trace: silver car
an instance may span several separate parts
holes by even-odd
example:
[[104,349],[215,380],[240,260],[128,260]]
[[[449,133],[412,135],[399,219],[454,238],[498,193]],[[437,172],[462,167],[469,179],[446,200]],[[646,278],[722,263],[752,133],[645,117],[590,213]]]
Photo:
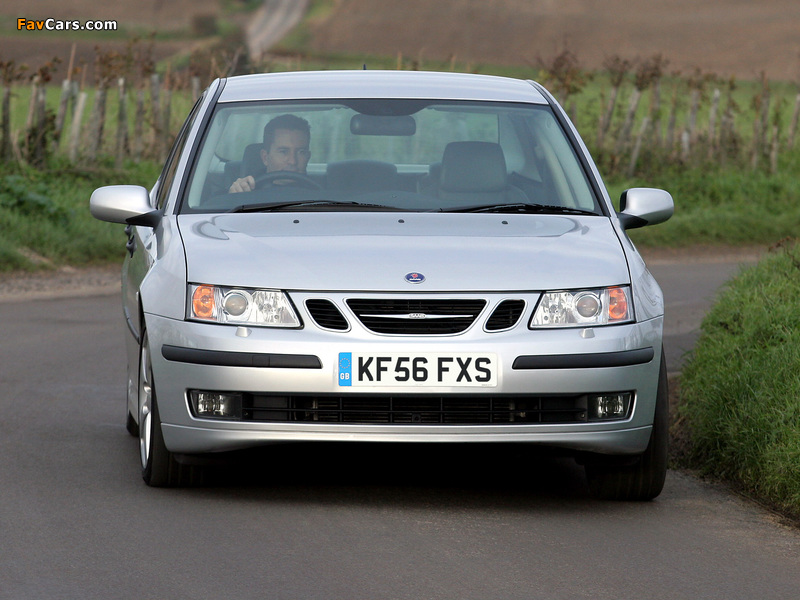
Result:
[[452,443],[514,442],[560,448],[585,465],[591,492],[602,498],[651,499],[662,491],[667,461],[667,385],[662,339],[664,305],[661,291],[625,231],[668,220],[674,208],[668,192],[647,188],[627,189],[616,212],[595,165],[574,126],[549,92],[535,82],[481,75],[391,71],[329,71],[240,76],[214,81],[193,107],[151,192],[137,186],[109,186],[94,191],[90,204],[95,218],[127,225],[128,241],[122,276],[128,366],[127,389],[128,430],[139,438],[143,479],[152,486],[187,485],[203,476],[202,456],[279,442],[314,441]]

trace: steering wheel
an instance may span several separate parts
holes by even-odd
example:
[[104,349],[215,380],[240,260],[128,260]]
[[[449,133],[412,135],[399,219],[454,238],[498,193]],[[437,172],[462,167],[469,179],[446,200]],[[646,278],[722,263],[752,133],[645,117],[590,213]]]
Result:
[[317,190],[321,189],[321,185],[306,175],[302,173],[291,171],[273,171],[254,178],[254,184],[255,188],[259,188],[264,184],[269,184],[278,180],[291,180],[291,182],[305,188]]

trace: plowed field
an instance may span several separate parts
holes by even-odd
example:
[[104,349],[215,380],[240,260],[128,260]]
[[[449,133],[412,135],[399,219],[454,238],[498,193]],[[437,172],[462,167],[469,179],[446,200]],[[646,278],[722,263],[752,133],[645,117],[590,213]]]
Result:
[[[568,47],[586,69],[601,67],[605,59],[615,54],[627,59],[648,58],[659,52],[669,60],[669,69],[687,74],[698,68],[704,72],[747,79],[757,78],[763,70],[771,79],[800,80],[800,1],[792,0],[510,0],[335,0],[336,7],[313,25],[311,45],[315,50],[396,56],[400,52],[408,60],[449,60],[453,57],[461,64],[501,63],[536,64],[538,59],[549,59]],[[189,26],[193,15],[219,12],[219,0],[143,0],[123,3],[77,0],[4,0],[0,9],[0,23],[6,31],[15,28],[17,18],[112,19],[146,28],[173,29]],[[0,60],[12,59],[35,66],[57,54],[66,60],[71,45],[44,31],[0,37]],[[93,43],[83,43],[80,50],[87,60],[93,59]],[[162,43],[156,52],[160,56],[173,51],[177,43]]]

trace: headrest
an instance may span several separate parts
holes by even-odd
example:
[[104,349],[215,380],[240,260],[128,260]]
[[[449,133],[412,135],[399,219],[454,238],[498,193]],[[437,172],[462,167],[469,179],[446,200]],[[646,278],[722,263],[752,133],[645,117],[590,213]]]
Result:
[[397,168],[394,164],[386,162],[373,160],[348,160],[329,163],[327,167],[327,185],[329,189],[364,190],[386,190],[396,188]]
[[255,177],[264,173],[266,173],[266,167],[261,158],[261,151],[264,145],[260,143],[254,143],[245,147],[242,160],[241,172],[240,177],[251,175]]
[[499,144],[487,142],[451,142],[446,147],[443,155],[440,185],[440,189],[449,192],[498,192],[506,189],[507,181],[506,163],[502,149]]

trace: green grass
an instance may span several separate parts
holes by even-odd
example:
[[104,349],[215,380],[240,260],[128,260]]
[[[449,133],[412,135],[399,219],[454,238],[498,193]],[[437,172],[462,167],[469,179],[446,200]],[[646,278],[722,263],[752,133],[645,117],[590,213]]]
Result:
[[101,222],[91,217],[88,206],[92,191],[98,187],[118,183],[133,183],[150,187],[158,176],[159,168],[155,163],[142,163],[138,165],[129,165],[122,172],[105,165],[88,170],[56,165],[45,171],[12,168],[7,165],[0,168],[0,272],[13,270],[42,268],[42,264],[31,261],[25,256],[32,252],[53,265],[86,265],[120,261],[124,254],[124,242],[123,227]]
[[669,169],[649,177],[612,180],[607,187],[615,203],[623,190],[632,187],[659,187],[667,190],[672,194],[675,204],[675,215],[662,225],[631,231],[631,237],[637,244],[649,246],[730,245],[769,245],[800,231],[800,183],[795,168],[787,168],[773,174],[757,171],[712,167],[705,169]]
[[731,282],[703,322],[702,333],[682,373],[682,404],[679,412],[691,434],[692,446],[687,458],[687,465],[699,469],[706,474],[732,481],[751,494],[796,517],[800,517],[800,349],[800,313],[797,309],[797,299],[800,295],[800,246],[793,244],[772,253],[758,265],[745,271]]

